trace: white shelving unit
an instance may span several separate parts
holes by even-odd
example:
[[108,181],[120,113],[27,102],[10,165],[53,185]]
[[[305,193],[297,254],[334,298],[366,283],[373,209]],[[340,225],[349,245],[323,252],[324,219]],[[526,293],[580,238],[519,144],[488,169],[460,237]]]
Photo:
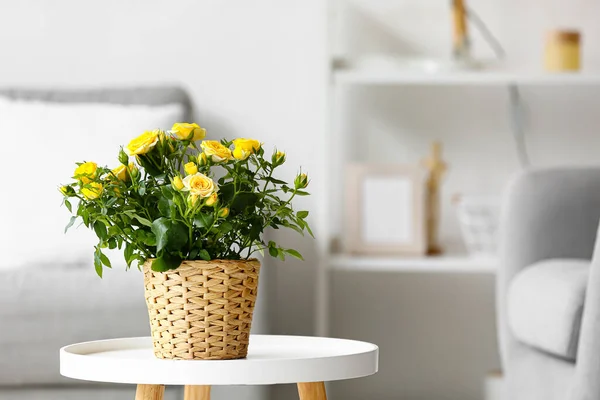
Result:
[[336,255],[330,258],[329,266],[331,270],[354,271],[387,272],[410,273],[487,273],[494,274],[497,268],[498,260],[493,258],[477,258],[458,254],[454,255],[452,254],[436,256],[418,257],[405,257],[363,256],[343,254],[344,255]]
[[[334,110],[335,96],[339,94],[338,87],[353,85],[407,86],[494,86],[506,88],[509,92],[513,106],[515,136],[523,136],[519,122],[519,111],[520,101],[518,88],[526,86],[589,85],[600,85],[600,74],[573,73],[517,72],[497,69],[485,70],[437,72],[418,72],[408,69],[353,67],[348,62],[345,67],[337,66],[340,60],[335,60],[330,47],[327,69],[330,87],[327,95],[331,104],[329,112],[328,134],[324,139],[325,148],[334,148],[338,143],[343,142],[343,137],[336,131]],[[317,269],[315,322],[317,335],[327,336],[329,332],[329,308],[331,271],[375,272],[412,273],[473,273],[494,274],[497,269],[498,261],[494,259],[486,259],[472,258],[465,254],[448,254],[437,256],[409,257],[411,258],[362,256],[347,254],[332,254],[327,245],[332,242],[335,230],[322,220],[320,232],[326,236],[320,245]],[[327,160],[335,164],[338,168],[326,168],[328,174],[333,176],[325,176],[323,190],[331,190],[331,185],[343,181],[343,177],[334,175],[341,172],[344,161],[343,157]],[[323,7],[328,16],[324,20],[326,25],[324,29],[331,47],[333,42],[331,26],[333,19],[335,0],[328,0]],[[320,203],[321,215],[326,216],[336,206],[326,192]]]
[[494,71],[448,72],[430,73],[388,68],[384,69],[340,68],[333,70],[333,84],[348,85],[448,85],[504,86],[517,85],[517,86],[548,85],[595,85],[600,84],[600,75],[594,75],[582,73],[527,73]]

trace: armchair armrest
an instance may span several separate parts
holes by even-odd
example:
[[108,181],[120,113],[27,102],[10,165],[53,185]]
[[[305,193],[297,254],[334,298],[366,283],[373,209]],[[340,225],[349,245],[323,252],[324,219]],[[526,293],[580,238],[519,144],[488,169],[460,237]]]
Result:
[[600,229],[597,238],[587,286],[577,353],[576,368],[570,400],[591,400],[600,398]]
[[582,168],[531,169],[520,173],[510,184],[506,192],[502,212],[500,229],[500,267],[497,278],[497,307],[499,338],[503,362],[506,366],[507,354],[514,340],[509,332],[506,321],[506,292],[511,280],[520,270],[540,260],[554,258],[568,258],[591,259],[600,215],[600,168]]

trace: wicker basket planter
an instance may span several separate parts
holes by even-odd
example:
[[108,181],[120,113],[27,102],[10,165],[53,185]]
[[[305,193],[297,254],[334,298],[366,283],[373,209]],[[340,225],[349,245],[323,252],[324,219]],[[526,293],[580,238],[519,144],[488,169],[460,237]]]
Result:
[[260,263],[255,259],[243,260],[185,261],[178,269],[165,272],[155,272],[150,269],[151,260],[144,265],[145,294],[151,326],[154,353],[157,358],[190,360],[194,359],[211,360],[237,359],[246,357],[249,341],[249,337],[257,291]]

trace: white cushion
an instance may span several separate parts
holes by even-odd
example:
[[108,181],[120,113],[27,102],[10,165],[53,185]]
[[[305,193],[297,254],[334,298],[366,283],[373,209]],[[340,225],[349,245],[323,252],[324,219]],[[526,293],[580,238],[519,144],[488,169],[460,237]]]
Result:
[[148,314],[144,298],[143,274],[137,270],[125,271],[123,267],[105,271],[103,279],[98,278],[93,268],[83,268],[76,270],[39,270],[26,268],[20,270],[0,271],[0,305],[0,319],[3,328],[0,332],[0,346],[2,353],[0,360],[0,386],[7,385],[77,383],[77,381],[61,378],[59,374],[58,351],[63,346],[84,341],[135,336],[146,336],[150,333]]
[[27,265],[46,266],[91,264],[93,248],[97,241],[94,235],[83,226],[64,235],[64,228],[70,216],[66,208],[61,207],[62,195],[57,191],[60,185],[71,181],[76,161],[95,161],[100,165],[117,166],[118,148],[145,130],[170,127],[172,123],[182,119],[185,111],[181,104],[171,104],[158,106],[109,104],[105,103],[52,103],[8,100],[0,97],[0,130],[2,137],[0,148],[0,169],[3,175],[0,202],[0,240],[2,252],[0,259],[0,269],[12,268]]
[[510,284],[507,301],[508,323],[513,333],[518,340],[531,346],[571,360],[575,360],[590,264],[590,260],[560,259],[554,259],[538,262],[528,267],[518,274]]

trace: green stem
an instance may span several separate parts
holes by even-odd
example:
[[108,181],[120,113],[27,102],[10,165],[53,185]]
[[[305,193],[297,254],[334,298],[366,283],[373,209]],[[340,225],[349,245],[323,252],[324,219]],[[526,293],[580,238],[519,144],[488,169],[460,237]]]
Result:
[[281,205],[269,219],[265,225],[263,226],[263,230],[270,225],[274,218],[282,209],[288,206],[296,195],[298,189],[294,189],[292,196],[282,205]]
[[271,168],[268,175],[267,179],[265,182],[265,183],[261,192],[265,192],[268,185],[269,181],[268,179],[271,178],[274,170],[274,168]]

